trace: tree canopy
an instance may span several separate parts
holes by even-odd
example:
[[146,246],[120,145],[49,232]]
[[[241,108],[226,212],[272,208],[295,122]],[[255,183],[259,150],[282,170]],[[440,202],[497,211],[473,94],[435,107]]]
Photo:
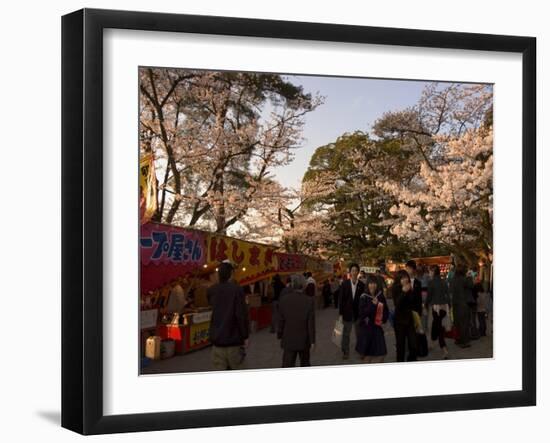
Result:
[[[427,255],[453,252],[471,261],[477,252],[489,253],[492,249],[492,154],[492,87],[488,85],[437,84],[432,82],[424,91],[417,105],[403,110],[385,113],[373,126],[371,133],[360,131],[343,135],[332,143],[317,148],[303,178],[302,195],[303,203],[294,223],[298,226],[289,236],[308,240],[305,247],[322,247],[335,256],[366,258],[376,261],[382,257],[398,259],[410,254]],[[310,218],[318,218],[314,226]]]
[[157,220],[207,228],[223,234],[228,228],[244,218],[250,212],[262,212],[267,208],[285,206],[287,197],[282,186],[273,179],[271,172],[274,167],[289,164],[293,158],[293,152],[300,144],[305,114],[314,110],[321,102],[320,97],[313,97],[279,75],[255,73],[143,68],[140,72],[140,111],[141,147],[143,151],[153,150],[155,157],[166,164],[164,179],[160,185],[161,195]]

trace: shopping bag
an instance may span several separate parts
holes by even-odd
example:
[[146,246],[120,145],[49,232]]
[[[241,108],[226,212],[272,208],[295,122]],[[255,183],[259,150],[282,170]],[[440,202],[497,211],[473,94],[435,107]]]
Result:
[[416,311],[412,311],[412,313],[414,324],[415,330],[417,334],[424,334],[424,329],[423,329],[421,320],[420,316]]
[[445,337],[448,338],[456,340],[459,338],[459,332],[457,327],[456,326],[452,326],[450,330],[445,333]]
[[335,323],[332,333],[331,341],[338,347],[340,348],[341,347],[343,331],[343,327],[344,327],[343,323],[339,318]]
[[451,322],[450,315],[445,315],[442,320],[442,326],[445,331],[446,332],[450,332],[452,328],[452,324]]

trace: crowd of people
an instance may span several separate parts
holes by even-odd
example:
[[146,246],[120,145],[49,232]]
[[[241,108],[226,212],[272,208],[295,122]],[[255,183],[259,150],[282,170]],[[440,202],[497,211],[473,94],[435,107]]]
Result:
[[[492,300],[489,282],[478,273],[462,264],[453,265],[444,279],[438,265],[418,269],[415,260],[410,260],[393,277],[388,288],[387,280],[380,270],[371,274],[362,271],[357,263],[350,264],[348,274],[331,278],[318,285],[310,273],[292,275],[284,280],[277,274],[272,281],[272,317],[271,332],[275,333],[282,349],[282,367],[294,367],[299,359],[300,366],[311,366],[311,353],[316,343],[316,328],[315,315],[317,290],[321,291],[324,308],[337,308],[339,316],[336,326],[341,334],[340,346],[343,360],[349,360],[352,332],[355,337],[355,351],[364,363],[379,363],[384,361],[389,352],[386,342],[387,331],[395,333],[395,361],[414,361],[430,353],[429,340],[438,345],[443,359],[450,358],[447,342],[450,338],[461,348],[471,347],[473,340],[487,335],[487,321]],[[210,340],[212,344],[212,361],[215,369],[241,369],[245,358],[249,332],[248,312],[242,288],[231,279],[233,268],[230,263],[222,263],[218,268],[219,282],[208,290],[208,298],[213,310],[210,329]]]

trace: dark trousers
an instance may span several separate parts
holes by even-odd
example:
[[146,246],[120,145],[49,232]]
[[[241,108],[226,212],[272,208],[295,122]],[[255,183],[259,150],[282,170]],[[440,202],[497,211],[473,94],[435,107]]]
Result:
[[471,338],[470,335],[470,314],[471,310],[468,306],[464,305],[465,306],[459,306],[453,307],[454,322],[458,329],[459,336],[456,342],[457,344],[464,345],[469,344]]
[[470,306],[470,338],[473,339],[478,339],[480,336],[480,332],[477,325],[477,310],[475,304],[474,306]]
[[332,295],[333,295],[333,300],[335,309],[336,308],[338,308],[339,296],[339,291],[335,291]]
[[486,314],[485,312],[478,312],[477,314],[479,326],[479,330],[480,336],[486,336],[487,329]]
[[431,336],[432,340],[438,340],[440,348],[446,347],[445,336],[445,330],[442,324],[443,318],[448,314],[443,310],[439,310],[439,312],[432,310],[433,317],[432,328]]
[[330,292],[323,294],[324,308],[326,308],[330,306],[331,305],[331,301],[332,295]]
[[359,325],[357,321],[343,321],[344,327],[342,333],[342,341],[341,348],[344,355],[349,355],[350,349],[351,332],[353,328],[355,332],[356,343],[358,337],[359,329]]
[[307,349],[299,351],[287,350],[285,349],[283,352],[283,361],[282,368],[289,367],[295,367],[296,363],[297,355],[300,359],[300,366],[303,367],[307,366],[311,366],[310,361],[310,351],[309,346]]
[[276,333],[278,329],[278,325],[279,317],[278,313],[279,309],[279,301],[275,299],[272,303],[272,321],[270,331]]
[[408,356],[407,361],[417,361],[417,340],[415,328],[413,323],[405,325],[397,323],[395,325],[396,346],[397,362],[405,362],[405,350],[407,345],[409,352]]

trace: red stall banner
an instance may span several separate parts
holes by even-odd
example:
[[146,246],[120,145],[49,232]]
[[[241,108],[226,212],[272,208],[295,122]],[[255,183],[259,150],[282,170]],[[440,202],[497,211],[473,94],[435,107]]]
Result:
[[206,237],[203,232],[186,229],[173,226],[155,223],[147,223],[141,226],[140,243],[141,273],[141,293],[157,289],[183,276],[200,270],[206,262],[207,253],[206,248]]
[[304,272],[306,269],[306,256],[298,254],[282,253],[276,253],[277,258],[279,266],[278,267],[278,271],[281,273],[285,273]]
[[235,266],[235,278],[239,284],[244,285],[268,278],[277,273],[300,273],[306,271],[331,273],[332,264],[323,260],[298,254],[276,252],[276,248],[271,246],[200,231],[162,224],[149,222],[141,226],[140,248],[141,262],[141,294],[146,293],[170,284],[183,277],[190,277],[213,272],[221,261],[228,260]]

